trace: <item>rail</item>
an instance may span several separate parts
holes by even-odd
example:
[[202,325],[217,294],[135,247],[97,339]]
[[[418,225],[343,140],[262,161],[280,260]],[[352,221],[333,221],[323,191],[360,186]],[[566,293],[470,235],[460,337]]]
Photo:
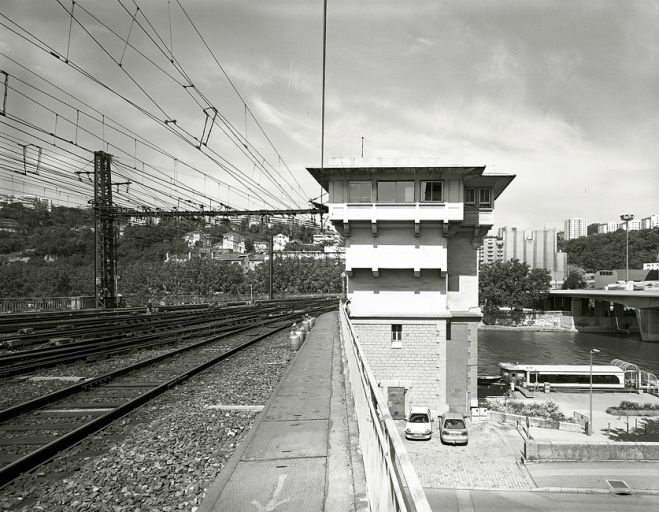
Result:
[[368,491],[368,498],[372,511],[431,512],[430,506],[392,418],[360,345],[354,334],[351,323],[345,311],[345,304],[339,306],[340,334],[348,363],[349,375],[359,428],[359,437],[363,458]]

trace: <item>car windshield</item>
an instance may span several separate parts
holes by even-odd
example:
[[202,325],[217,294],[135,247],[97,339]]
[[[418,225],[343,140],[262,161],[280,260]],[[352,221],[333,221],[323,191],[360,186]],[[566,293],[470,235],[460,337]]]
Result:
[[428,423],[428,417],[424,414],[414,414],[410,416],[409,422],[412,423]]
[[444,424],[444,428],[449,429],[466,429],[465,424],[463,420],[461,419],[447,419]]

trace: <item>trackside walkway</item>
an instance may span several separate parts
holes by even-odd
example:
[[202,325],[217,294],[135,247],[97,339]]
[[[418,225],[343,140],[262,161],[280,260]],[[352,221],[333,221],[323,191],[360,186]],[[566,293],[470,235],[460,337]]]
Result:
[[359,508],[365,487],[361,458],[351,453],[351,434],[349,425],[340,341],[338,333],[336,312],[322,314],[274,393],[246,437],[210,488],[198,512],[221,511],[244,512],[277,511],[312,511],[343,512]]

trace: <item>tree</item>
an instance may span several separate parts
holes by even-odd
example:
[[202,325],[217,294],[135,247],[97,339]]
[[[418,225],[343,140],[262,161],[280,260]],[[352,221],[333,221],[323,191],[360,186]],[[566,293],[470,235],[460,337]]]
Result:
[[562,289],[581,289],[586,288],[586,282],[582,273],[575,269],[571,269],[568,273],[562,284]]
[[482,266],[479,279],[479,301],[485,314],[492,314],[498,312],[500,307],[507,307],[513,310],[529,307],[539,307],[548,293],[551,279],[549,270],[540,268],[532,269],[526,264],[514,259],[506,261],[498,261]]

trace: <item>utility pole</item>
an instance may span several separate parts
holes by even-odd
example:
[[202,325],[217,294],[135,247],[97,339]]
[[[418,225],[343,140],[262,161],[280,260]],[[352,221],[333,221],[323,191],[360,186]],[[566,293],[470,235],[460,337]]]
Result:
[[116,242],[114,231],[114,219],[108,212],[112,207],[111,155],[98,150],[94,155],[94,195],[96,251],[95,256],[95,295],[97,308],[117,308],[116,285]]
[[273,237],[271,234],[269,241],[269,300],[273,300],[273,260],[274,256],[273,252]]

